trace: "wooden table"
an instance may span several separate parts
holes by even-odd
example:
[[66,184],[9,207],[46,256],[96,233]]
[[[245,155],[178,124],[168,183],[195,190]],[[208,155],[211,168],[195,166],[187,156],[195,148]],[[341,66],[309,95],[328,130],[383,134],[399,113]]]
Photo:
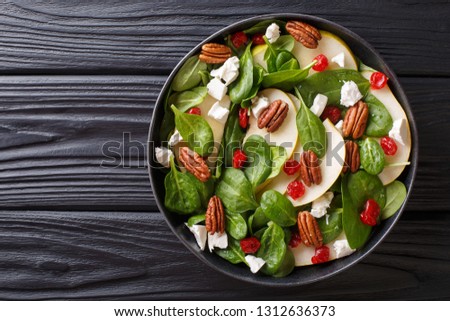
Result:
[[[153,3],[149,1],[63,1],[1,0],[0,10],[0,299],[252,299],[283,300],[298,299],[450,299],[450,181],[449,177],[450,63],[450,2],[404,1],[345,1],[334,4],[329,1],[222,1],[185,1]],[[381,54],[399,76],[413,109],[420,135],[420,158],[418,175],[407,210],[388,238],[370,255],[358,265],[331,279],[297,289],[274,289],[238,282],[207,267],[192,255],[171,232],[155,204],[147,173],[144,147],[155,101],[167,76],[179,60],[202,39],[229,24],[257,14],[285,12],[312,14],[340,23],[369,41]],[[123,142],[123,150],[105,144],[112,141]],[[121,165],[109,157],[121,154]]]

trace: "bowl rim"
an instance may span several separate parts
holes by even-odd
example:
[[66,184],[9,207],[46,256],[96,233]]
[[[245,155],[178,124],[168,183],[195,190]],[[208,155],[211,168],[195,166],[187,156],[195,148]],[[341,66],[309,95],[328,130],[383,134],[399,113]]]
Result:
[[[220,258],[221,263],[216,264],[208,259],[194,247],[192,243],[183,238],[169,220],[169,216],[174,215],[165,208],[164,203],[157,195],[156,183],[153,172],[161,170],[152,167],[151,162],[153,158],[153,150],[152,139],[157,129],[156,117],[152,117],[150,125],[147,146],[147,166],[152,189],[158,209],[163,213],[166,222],[171,230],[190,252],[207,265],[217,271],[235,279],[250,283],[272,287],[295,287],[318,282],[331,277],[355,265],[372,252],[388,235],[401,216],[410,197],[417,172],[419,147],[418,142],[418,133],[411,107],[404,91],[396,75],[373,46],[357,34],[343,26],[327,19],[311,15],[295,13],[278,13],[254,16],[231,24],[217,31],[202,41],[186,54],[174,68],[166,80],[154,105],[153,114],[155,114],[157,108],[163,108],[163,103],[167,92],[175,75],[184,63],[193,55],[198,52],[202,45],[229,33],[241,26],[266,20],[277,19],[285,21],[292,19],[304,20],[324,25],[338,33],[354,40],[360,45],[364,47],[383,65],[379,67],[388,75],[391,82],[390,86],[395,97],[401,101],[401,105],[407,116],[409,124],[412,142],[410,157],[410,163],[408,171],[407,194],[405,200],[399,210],[389,220],[388,226],[381,234],[373,235],[363,247],[351,255],[331,262],[342,262],[341,266],[326,274],[320,275],[313,279],[307,280],[300,278],[292,280],[287,276],[283,278],[276,278],[254,274],[248,271],[248,275],[234,274],[228,266],[234,266],[229,262]],[[314,266],[302,267],[299,269],[314,267],[320,267]],[[207,255],[219,257],[208,253]]]

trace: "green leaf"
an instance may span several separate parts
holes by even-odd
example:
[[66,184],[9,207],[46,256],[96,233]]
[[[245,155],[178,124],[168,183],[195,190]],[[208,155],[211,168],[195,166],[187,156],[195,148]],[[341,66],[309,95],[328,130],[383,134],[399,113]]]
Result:
[[257,65],[255,65],[253,69],[253,86],[250,92],[246,98],[242,100],[241,105],[242,107],[247,108],[251,106],[252,104],[252,99],[256,96],[259,91],[260,87],[264,74],[264,70],[261,66]]
[[261,258],[266,262],[260,271],[268,275],[272,275],[276,273],[281,266],[287,249],[286,243],[284,241],[284,233],[282,228],[273,222],[269,222],[268,227],[264,232],[261,238],[261,244],[260,248],[257,253],[257,257]]
[[297,221],[297,213],[294,207],[290,201],[283,195],[277,191],[273,190],[269,190],[264,192],[261,198],[261,207],[266,217],[282,227],[286,227],[295,225]]
[[202,222],[205,221],[205,214],[197,214],[199,215],[194,215],[189,218],[187,223],[189,227],[193,227],[192,226]]
[[372,175],[376,175],[382,172],[385,164],[385,160],[384,151],[376,140],[372,138],[368,137],[361,142],[360,154],[360,158],[361,164],[365,171]]
[[262,82],[262,86],[265,88],[271,87],[280,89],[285,91],[289,91],[307,77],[310,69],[315,63],[311,63],[311,64],[302,69],[294,70],[283,70],[270,73],[265,75]]
[[244,152],[247,156],[247,166],[244,172],[254,189],[259,185],[265,181],[270,174],[272,170],[272,165],[270,148],[264,138],[258,135],[252,135],[248,137],[243,147]]
[[277,71],[288,70],[294,70],[299,69],[299,64],[297,60],[293,54],[288,51],[284,50],[283,50],[278,53],[278,54],[276,58],[275,63]]
[[272,44],[273,48],[277,51],[281,51],[284,50],[290,52],[293,50],[295,43],[295,39],[290,35],[283,35],[279,37],[276,42]]
[[236,240],[230,236],[228,236],[228,247],[225,249],[215,249],[214,252],[221,257],[233,264],[243,263],[242,262],[247,264],[245,260],[245,254],[242,250],[240,246],[240,241]]
[[279,174],[285,163],[288,158],[288,155],[286,149],[282,146],[270,146],[270,150],[272,163],[272,169],[270,174],[268,178],[269,179],[276,177]]
[[317,219],[318,224],[322,234],[323,240],[323,244],[327,244],[337,238],[341,233],[343,228],[342,225],[342,209],[335,209],[333,210],[329,210],[327,214],[321,218]]
[[212,78],[208,70],[201,70],[200,69],[199,74],[201,78],[202,85],[206,87],[208,83],[209,83]]
[[214,144],[214,139],[212,130],[210,126],[206,120],[201,116],[184,113],[180,111],[172,104],[171,108],[175,116],[175,121],[176,127],[180,133],[184,140],[187,140],[189,148],[197,153],[202,156],[208,155],[213,150]]
[[292,252],[288,247],[286,251],[285,255],[281,264],[277,271],[271,276],[276,277],[284,277],[288,275],[294,270],[295,266],[295,258]]
[[197,87],[190,90],[175,93],[171,96],[169,100],[169,104],[174,105],[182,112],[186,112],[191,108],[200,105],[207,96],[207,87]]
[[353,174],[349,174],[348,181],[348,190],[355,205],[360,212],[363,208],[365,203],[368,199],[373,199],[379,204],[380,208],[384,208],[386,201],[386,197],[385,188],[382,183],[380,179],[376,175],[372,175],[362,170],[361,170]]
[[258,33],[260,33],[265,34],[267,27],[273,23],[279,24],[280,28],[285,27],[286,23],[286,22],[279,20],[274,19],[270,20],[266,20],[259,22],[253,26],[242,31],[248,35],[252,35]]
[[251,234],[255,234],[252,232],[260,230],[262,228],[267,226],[267,224],[270,220],[265,216],[264,212],[261,207],[258,207],[254,213],[249,217],[248,222],[248,227],[250,231]]
[[223,139],[225,163],[226,167],[231,167],[233,158],[234,151],[241,148],[242,142],[246,134],[244,129],[240,127],[239,122],[239,105],[232,105],[230,113],[227,122],[225,126]]
[[198,194],[200,198],[202,207],[206,209],[209,201],[212,196],[213,196],[214,188],[214,180],[211,178],[206,181],[207,182],[202,182],[196,178],[192,173],[186,172],[185,174],[191,177],[194,184],[196,188]]
[[390,184],[386,186],[386,203],[384,207],[381,212],[381,219],[383,220],[388,218],[395,214],[400,208],[406,198],[407,192],[405,185],[399,181],[395,181]]
[[189,58],[180,69],[174,78],[172,82],[171,87],[174,91],[184,91],[195,87],[199,84],[201,80],[201,75],[198,73],[202,70],[208,69],[206,63],[200,61],[197,55]]
[[244,53],[241,57],[239,61],[240,68],[238,77],[230,86],[229,91],[229,95],[232,102],[236,104],[240,104],[250,94],[253,84],[253,60],[251,52],[251,43],[249,43]]
[[226,230],[230,236],[231,235],[235,240],[240,240],[246,237],[247,233],[247,224],[245,220],[240,213],[233,213],[229,211],[226,211]]
[[259,206],[253,194],[251,185],[242,171],[234,168],[226,168],[223,173],[221,179],[216,187],[216,194],[222,201],[227,210],[238,213],[243,213],[247,211],[255,210]]
[[376,97],[369,93],[365,99],[365,103],[368,105],[369,111],[369,116],[367,126],[365,132],[367,136],[379,137],[386,136],[392,128],[393,122],[392,118],[389,112],[381,101],[379,101]]

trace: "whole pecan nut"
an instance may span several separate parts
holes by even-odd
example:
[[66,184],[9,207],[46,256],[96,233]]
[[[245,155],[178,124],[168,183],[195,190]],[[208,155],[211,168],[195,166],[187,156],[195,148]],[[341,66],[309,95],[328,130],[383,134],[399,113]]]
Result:
[[354,139],[358,139],[363,135],[366,128],[369,115],[369,110],[367,104],[360,100],[356,104],[349,108],[345,116],[343,124],[343,137],[351,137]]
[[313,151],[309,150],[302,153],[300,160],[300,176],[305,184],[309,187],[313,184],[317,185],[321,183],[322,179],[320,166],[318,157]]
[[205,217],[205,221],[206,229],[211,235],[217,232],[221,234],[225,232],[225,216],[222,202],[218,196],[214,196],[210,198],[207,209]]
[[285,102],[281,100],[275,100],[263,111],[259,117],[257,122],[258,128],[262,129],[262,128],[266,127],[268,132],[274,132],[280,127],[287,116],[289,108],[289,105]]
[[296,21],[289,21],[286,25],[286,29],[294,38],[296,40],[306,47],[312,49],[317,48],[318,42],[322,37],[319,31],[314,27],[304,22]]
[[349,169],[351,173],[354,173],[359,169],[360,165],[360,157],[359,148],[358,144],[352,141],[346,141],[345,144],[345,150],[346,150],[344,167],[343,168],[343,173],[346,173]]
[[323,238],[318,224],[315,218],[307,211],[303,211],[298,214],[297,223],[301,240],[306,246],[310,246],[319,247],[323,245]]
[[191,173],[198,179],[203,182],[205,182],[209,179],[211,174],[207,165],[204,159],[197,153],[191,150],[187,147],[180,147],[180,154],[179,158],[181,163],[183,164],[187,171]]
[[231,48],[227,46],[222,44],[212,43],[207,43],[202,46],[201,53],[199,56],[199,60],[209,64],[215,64],[224,63],[227,59],[231,57]]

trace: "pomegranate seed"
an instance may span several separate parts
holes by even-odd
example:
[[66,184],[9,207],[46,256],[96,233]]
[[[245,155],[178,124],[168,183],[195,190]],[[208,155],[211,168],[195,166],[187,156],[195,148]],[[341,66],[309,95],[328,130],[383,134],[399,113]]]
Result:
[[197,107],[192,107],[194,108],[188,109],[190,110],[186,113],[196,115],[201,115],[201,109]]
[[247,237],[249,238],[245,238],[240,241],[240,245],[242,250],[245,254],[249,254],[256,253],[260,247],[260,241],[255,237]]
[[391,156],[396,154],[397,150],[397,145],[395,141],[395,140],[388,136],[386,136],[381,139],[380,144],[385,154]]
[[247,157],[245,153],[241,150],[237,150],[234,152],[233,159],[233,167],[239,169],[243,166],[247,159]]
[[291,233],[291,238],[289,242],[289,246],[292,248],[294,248],[296,247],[302,242],[301,239],[300,235],[298,231],[295,231]]
[[290,197],[295,200],[303,196],[305,192],[305,188],[304,184],[300,181],[297,180],[293,180],[287,187],[287,192]]
[[371,74],[370,80],[371,88],[374,89],[379,89],[384,88],[388,80],[388,77],[383,73],[378,71]]
[[325,262],[329,261],[329,257],[330,253],[329,248],[326,246],[322,246],[320,247],[315,249],[315,255],[311,258],[311,262],[314,264],[324,263]]
[[323,71],[327,68],[328,64],[328,60],[326,56],[322,54],[320,54],[313,59],[317,61],[317,63],[311,68],[314,70],[319,72]]
[[239,124],[241,128],[246,129],[248,125],[249,119],[248,113],[248,109],[244,108],[240,108],[239,113]]
[[292,160],[288,160],[285,162],[283,170],[288,175],[293,175],[300,170],[300,163],[297,161],[293,159]]
[[360,218],[363,223],[367,225],[374,226],[377,224],[377,219],[380,213],[380,207],[377,202],[373,199],[370,199],[366,201],[364,209],[362,213],[360,214]]
[[265,44],[264,37],[263,39],[263,34],[261,34],[257,33],[259,34],[254,34],[252,38],[252,41],[254,45],[260,45]]
[[326,106],[320,117],[322,120],[323,121],[328,118],[333,124],[335,124],[340,120],[341,116],[341,112],[339,108],[337,106],[329,105],[330,106]]
[[244,32],[240,31],[238,32],[237,32],[231,36],[231,40],[235,48],[239,48],[243,45],[248,41],[248,37],[247,36]]

